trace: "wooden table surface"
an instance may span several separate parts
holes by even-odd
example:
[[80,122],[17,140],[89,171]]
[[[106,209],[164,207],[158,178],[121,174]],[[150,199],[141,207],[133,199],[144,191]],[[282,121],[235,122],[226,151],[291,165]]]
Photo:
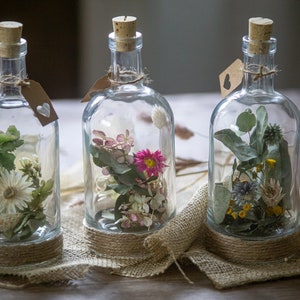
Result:
[[127,300],[146,299],[166,300],[170,299],[199,300],[205,299],[210,300],[248,300],[253,299],[257,300],[280,299],[285,300],[300,299],[300,278],[281,279],[276,281],[252,284],[236,288],[223,290],[216,290],[209,279],[194,266],[185,266],[184,271],[195,284],[189,284],[182,276],[174,265],[163,274],[153,278],[142,279],[128,278],[110,274],[108,270],[100,269],[94,269],[89,272],[85,278],[72,281],[67,284],[46,284],[29,287],[21,290],[12,290],[0,289],[0,300],[44,300],[57,299],[61,300],[72,299],[76,300],[87,299],[92,300],[104,299],[109,300],[118,299]]
[[[209,279],[192,264],[183,266],[184,273],[195,283],[189,284],[174,264],[163,274],[150,278],[129,278],[111,274],[108,269],[92,268],[85,277],[65,283],[45,284],[30,286],[19,290],[7,289],[0,289],[0,300],[18,299],[27,300],[70,299],[74,300],[87,299],[129,299],[133,300],[138,299],[207,299],[211,300],[218,299],[240,299],[244,300],[253,299],[257,300],[262,299],[300,299],[300,276],[259,283],[254,283],[231,289],[217,290]],[[191,94],[189,95],[176,95],[167,97],[174,111],[175,121],[197,133],[193,139],[184,142],[176,140],[176,150],[177,156],[207,160],[208,142],[207,138],[210,114],[220,98],[218,94]],[[81,160],[81,116],[84,105],[79,103],[79,100],[66,100],[53,102],[60,119],[60,145],[62,174]],[[284,93],[291,98],[300,108],[300,91],[288,91]],[[76,131],[78,138],[73,138]],[[184,203],[179,203],[179,206],[184,206]]]

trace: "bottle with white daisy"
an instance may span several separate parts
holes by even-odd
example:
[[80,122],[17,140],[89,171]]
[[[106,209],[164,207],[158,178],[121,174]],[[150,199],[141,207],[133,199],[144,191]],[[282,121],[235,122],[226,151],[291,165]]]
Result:
[[174,127],[173,114],[167,101],[159,93],[144,85],[146,79],[142,69],[141,51],[142,45],[142,34],[136,31],[136,17],[122,17],[113,18],[114,32],[109,35],[109,46],[111,53],[111,65],[107,80],[109,86],[104,91],[95,93],[85,108],[83,116],[83,122],[85,193],[85,205],[86,209],[85,222],[86,227],[94,228],[101,231],[123,233],[149,233],[160,228],[175,215],[175,167],[174,144]]
[[[59,186],[58,135],[58,125],[56,120],[42,125],[37,116],[38,111],[43,114],[44,119],[50,118],[50,106],[45,99],[35,99],[36,95],[40,95],[40,90],[34,81],[27,80],[25,57],[27,50],[27,43],[25,39],[21,38],[22,24],[15,22],[0,22],[0,29],[0,266],[36,263],[40,263],[53,258],[61,254],[62,244],[60,225]],[[24,98],[25,94],[34,100],[29,102]],[[41,101],[44,103],[33,106]]]
[[[231,94],[221,101],[212,114],[210,132],[209,192],[208,201],[208,224],[212,232],[216,231],[225,236],[237,237],[231,243],[238,240],[251,241],[262,241],[271,240],[279,246],[282,240],[279,256],[288,255],[283,251],[288,249],[288,244],[295,248],[300,221],[300,199],[299,190],[300,176],[299,135],[300,119],[299,110],[291,100],[274,90],[274,80],[277,70],[274,60],[276,49],[276,39],[271,36],[273,21],[265,18],[249,18],[249,35],[243,37],[243,50],[244,56],[242,89]],[[263,257],[263,251],[257,250],[258,259]],[[275,247],[267,246],[275,253]],[[251,243],[246,246],[251,249]],[[269,254],[269,259],[275,257]]]

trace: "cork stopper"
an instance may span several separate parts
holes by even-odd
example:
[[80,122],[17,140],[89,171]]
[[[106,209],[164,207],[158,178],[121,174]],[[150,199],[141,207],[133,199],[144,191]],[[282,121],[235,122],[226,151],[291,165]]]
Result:
[[12,21],[3,21],[5,22],[0,22],[0,56],[2,57],[13,58],[19,56],[20,47],[20,43],[22,34],[22,29],[23,25],[21,23]]
[[112,19],[113,25],[113,29],[115,34],[116,42],[116,50],[122,52],[126,52],[131,51],[135,49],[136,25],[136,17],[130,16],[119,16]]
[[269,44],[265,42],[270,39],[271,35],[273,22],[271,19],[259,17],[249,18],[249,34],[248,34],[250,42],[249,49],[250,52],[254,54],[267,54],[269,49]]

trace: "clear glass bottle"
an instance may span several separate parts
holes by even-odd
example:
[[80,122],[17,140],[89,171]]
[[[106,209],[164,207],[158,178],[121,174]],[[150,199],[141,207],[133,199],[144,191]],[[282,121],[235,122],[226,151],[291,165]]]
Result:
[[[83,115],[83,139],[85,190],[85,205],[86,211],[85,220],[88,226],[108,232],[115,232],[146,233],[158,229],[174,216],[176,203],[175,194],[175,166],[174,143],[174,127],[173,114],[168,103],[159,93],[144,85],[141,55],[142,41],[142,34],[135,31],[135,17],[118,17],[113,19],[114,32],[109,35],[109,46],[111,53],[110,88],[95,94],[86,106]],[[126,31],[122,37],[122,29]]]
[[[20,245],[37,245],[41,242],[48,241],[61,235],[60,220],[60,202],[58,140],[58,123],[55,121],[43,127],[22,94],[21,86],[27,76],[25,58],[27,51],[27,41],[19,37],[14,41],[14,34],[21,35],[22,24],[15,22],[1,22],[0,59],[0,250],[2,246],[13,249]],[[37,254],[36,260],[43,259],[42,252],[40,258]],[[2,260],[0,264],[6,264]]]
[[[262,240],[284,236],[296,232],[299,228],[299,177],[299,111],[293,102],[283,95],[274,90],[274,78],[276,71],[274,60],[276,49],[276,39],[270,36],[273,20],[257,18],[250,18],[249,23],[249,36],[243,37],[244,69],[243,85],[241,90],[229,95],[218,104],[212,114],[210,128],[209,188],[208,203],[208,225],[215,230],[225,235],[230,235],[249,240]],[[256,30],[263,31],[256,37]]]

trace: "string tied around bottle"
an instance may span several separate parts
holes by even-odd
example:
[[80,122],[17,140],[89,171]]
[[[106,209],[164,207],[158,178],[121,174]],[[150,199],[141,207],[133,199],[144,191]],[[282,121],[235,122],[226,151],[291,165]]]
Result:
[[278,72],[278,70],[276,66],[271,69],[266,66],[262,65],[252,64],[250,64],[243,68],[242,72],[250,74],[253,76],[253,80],[256,81],[261,78],[264,77],[279,73]]
[[29,86],[30,85],[30,81],[29,83],[28,79],[22,79],[18,76],[14,75],[2,75],[0,78],[0,84],[8,86],[21,86],[21,87],[25,86]]
[[[112,76],[111,67],[110,70],[108,73],[108,77],[111,84],[112,85],[120,85],[133,84],[138,82],[142,80],[145,85],[149,85],[151,83],[151,79],[150,79],[148,74],[145,71],[141,73],[138,73],[134,70],[130,70],[126,69],[122,70],[118,65],[117,67],[116,76],[114,76],[118,79],[113,79]],[[125,80],[127,81],[120,80],[120,78],[132,78],[132,80]]]

